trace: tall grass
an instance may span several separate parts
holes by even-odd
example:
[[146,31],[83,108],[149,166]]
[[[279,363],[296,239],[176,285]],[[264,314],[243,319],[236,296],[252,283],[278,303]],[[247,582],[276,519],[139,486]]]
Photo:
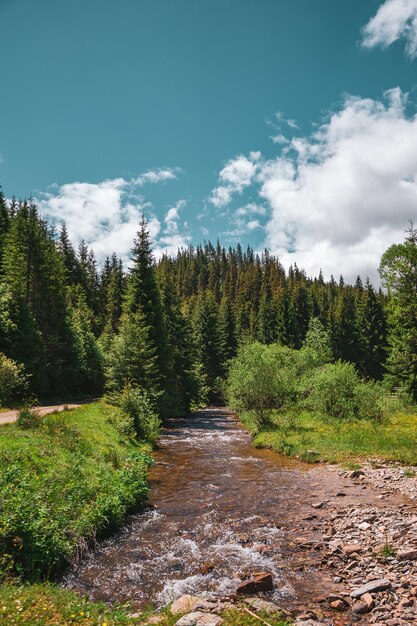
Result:
[[0,579],[16,576],[33,579],[45,579],[65,565],[78,559],[88,544],[101,534],[121,524],[127,511],[145,500],[148,490],[146,475],[150,458],[144,449],[134,440],[122,435],[111,422],[113,408],[96,402],[78,409],[48,416],[29,429],[13,425],[0,426]]

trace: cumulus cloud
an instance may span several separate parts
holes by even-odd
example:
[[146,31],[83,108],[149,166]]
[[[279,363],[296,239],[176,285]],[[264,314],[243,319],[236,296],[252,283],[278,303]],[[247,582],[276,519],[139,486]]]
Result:
[[405,46],[406,54],[412,59],[417,58],[417,0],[386,0],[380,7],[374,17],[372,17],[362,30],[362,45],[366,47],[371,48],[378,46],[385,48],[401,38],[405,40]]
[[178,212],[183,205],[181,201],[167,212],[162,225],[160,220],[153,212],[152,205],[143,194],[143,187],[149,183],[161,183],[176,178],[178,170],[166,169],[145,172],[138,177],[130,179],[118,178],[104,180],[98,183],[76,182],[51,186],[50,191],[39,194],[38,203],[44,215],[59,224],[65,221],[71,239],[77,245],[82,239],[93,248],[100,262],[113,251],[127,261],[141,214],[144,210],[148,220],[148,226],[151,238],[157,246],[159,255],[172,247],[174,240],[184,239],[180,232]]
[[[310,275],[317,275],[321,267],[327,276],[343,274],[346,280],[353,281],[358,273],[377,282],[377,268],[383,251],[395,241],[402,241],[409,217],[416,217],[417,199],[417,117],[407,115],[407,97],[397,88],[386,93],[384,99],[378,100],[347,96],[340,111],[335,112],[310,135],[293,139],[289,150],[282,150],[280,155],[273,159],[258,159],[251,189],[269,209],[265,226],[265,245],[280,257],[286,267],[295,262]],[[242,218],[242,206],[235,213],[237,221]],[[243,224],[236,222],[247,230],[247,221]]]
[[352,281],[357,273],[377,279],[377,269],[382,252],[394,241],[402,238],[404,228],[409,217],[415,215],[417,204],[417,119],[406,115],[406,99],[398,88],[387,92],[385,101],[347,97],[342,109],[336,113],[311,136],[293,141],[294,157],[281,157],[265,163],[259,175],[261,197],[268,201],[272,210],[272,216],[266,227],[266,244],[279,254],[286,265],[294,261],[314,275],[322,268],[336,275],[342,273]]
[[261,157],[261,152],[251,152],[249,158],[242,155],[228,161],[224,167],[219,173],[220,185],[213,190],[210,200],[217,207],[222,207],[228,204],[235,193],[240,194],[243,190],[251,184],[257,170],[257,163]]

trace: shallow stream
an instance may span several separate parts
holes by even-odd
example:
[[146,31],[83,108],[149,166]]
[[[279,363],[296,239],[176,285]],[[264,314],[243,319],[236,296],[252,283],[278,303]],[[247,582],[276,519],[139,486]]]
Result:
[[169,422],[163,433],[159,449],[154,453],[155,463],[150,473],[151,491],[151,508],[146,512],[132,516],[121,531],[99,545],[78,567],[67,575],[64,584],[96,599],[108,601],[129,601],[139,608],[150,602],[160,606],[185,593],[204,595],[209,598],[233,593],[241,580],[253,572],[266,571],[273,573],[275,589],[274,600],[293,595],[297,580],[288,573],[286,563],[287,541],[286,533],[299,513],[301,504],[311,495],[312,482],[306,466],[266,450],[258,450],[251,447],[250,437],[242,428],[232,414],[223,409],[211,408]]

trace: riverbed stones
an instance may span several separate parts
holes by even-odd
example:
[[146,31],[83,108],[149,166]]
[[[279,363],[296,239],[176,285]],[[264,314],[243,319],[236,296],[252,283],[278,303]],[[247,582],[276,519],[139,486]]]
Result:
[[193,611],[196,606],[201,602],[201,598],[189,594],[185,594],[173,602],[170,609],[172,614],[178,614]]
[[223,623],[223,619],[216,615],[197,611],[184,616],[178,620],[175,624],[175,626],[219,626]]

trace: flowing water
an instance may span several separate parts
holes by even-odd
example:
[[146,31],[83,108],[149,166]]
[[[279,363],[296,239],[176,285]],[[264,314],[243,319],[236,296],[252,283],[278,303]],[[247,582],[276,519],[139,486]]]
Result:
[[195,593],[210,598],[233,593],[241,580],[253,572],[268,571],[274,575],[274,600],[293,595],[298,582],[287,573],[287,529],[299,513],[301,503],[308,499],[312,486],[309,473],[303,465],[269,451],[252,449],[249,435],[242,429],[233,415],[225,410],[214,408],[195,413],[182,419],[172,420],[164,430],[159,449],[154,453],[155,463],[150,473],[151,491],[151,505],[148,511],[132,516],[123,530],[100,544],[81,564],[66,577],[64,584],[96,599],[108,601],[128,601],[140,608],[150,602],[158,606],[163,605],[185,593]]

